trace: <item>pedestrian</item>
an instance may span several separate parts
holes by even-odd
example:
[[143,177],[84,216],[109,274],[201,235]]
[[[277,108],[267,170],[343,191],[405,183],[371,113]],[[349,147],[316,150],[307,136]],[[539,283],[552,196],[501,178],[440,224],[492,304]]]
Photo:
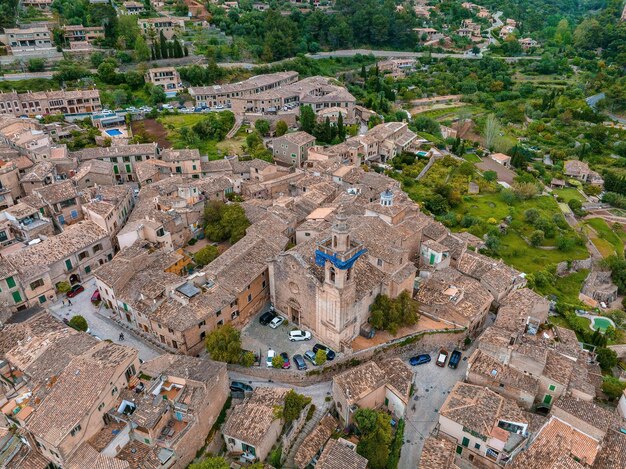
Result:
[[62,299],[62,303],[64,307],[66,303],[65,304],[65,299]]
[[119,337],[119,341],[124,341],[124,334],[122,333],[120,333]]
[[67,299],[69,305],[70,305],[71,307],[72,303],[70,299]]

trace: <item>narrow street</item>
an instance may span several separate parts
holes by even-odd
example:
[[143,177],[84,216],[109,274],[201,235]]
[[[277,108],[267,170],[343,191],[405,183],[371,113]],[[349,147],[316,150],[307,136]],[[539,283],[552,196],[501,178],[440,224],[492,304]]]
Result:
[[[101,304],[98,308],[90,302],[91,296],[96,289],[95,284],[95,279],[92,278],[82,284],[86,290],[70,300],[72,304],[63,304],[64,295],[60,297],[58,302],[49,308],[51,313],[61,320],[66,319],[68,320],[75,315],[80,315],[84,317],[88,324],[90,334],[102,340],[106,339],[132,347],[138,350],[140,359],[147,361],[162,354],[163,352],[135,336],[127,330],[121,327],[108,316],[112,311],[105,309]],[[124,333],[124,341],[119,341],[120,333]]]
[[439,411],[456,382],[464,379],[467,368],[467,360],[476,347],[472,346],[468,350],[463,352],[463,357],[457,369],[452,369],[448,367],[440,368],[435,365],[438,349],[430,352],[432,359],[430,363],[413,367],[415,374],[414,382],[415,390],[405,417],[404,443],[398,468],[417,468],[425,440],[431,433],[438,422]]

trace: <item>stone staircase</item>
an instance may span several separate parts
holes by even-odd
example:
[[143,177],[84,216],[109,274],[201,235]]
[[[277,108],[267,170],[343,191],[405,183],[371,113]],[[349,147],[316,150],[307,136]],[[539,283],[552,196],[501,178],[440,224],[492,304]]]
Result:
[[295,455],[300,446],[306,438],[320,422],[323,417],[328,413],[331,403],[325,402],[322,408],[316,408],[311,419],[307,422],[305,424],[300,433],[296,439],[287,455],[282,467],[285,469],[294,469],[296,468],[294,460]]
[[243,123],[243,121],[242,117],[238,116],[236,116],[236,118],[235,122],[233,126],[226,136],[226,139],[230,139],[234,138],[234,137],[241,127]]

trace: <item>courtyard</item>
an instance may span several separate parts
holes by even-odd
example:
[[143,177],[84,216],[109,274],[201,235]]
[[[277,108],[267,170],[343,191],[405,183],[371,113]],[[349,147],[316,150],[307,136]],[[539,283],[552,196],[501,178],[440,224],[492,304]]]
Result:
[[[304,355],[307,350],[311,350],[316,343],[322,343],[312,334],[310,341],[291,342],[288,337],[289,332],[298,328],[286,321],[276,329],[271,328],[269,325],[265,326],[259,322],[259,316],[268,309],[264,309],[262,312],[253,317],[247,325],[243,328],[241,333],[242,347],[255,353],[260,355],[261,359],[261,366],[265,366],[265,360],[268,350],[271,349],[278,353],[286,352],[292,364],[292,370],[296,370],[293,365],[293,355],[297,354]],[[310,369],[314,367],[311,363],[307,361],[307,367]],[[335,360],[343,355],[336,350],[337,357]]]

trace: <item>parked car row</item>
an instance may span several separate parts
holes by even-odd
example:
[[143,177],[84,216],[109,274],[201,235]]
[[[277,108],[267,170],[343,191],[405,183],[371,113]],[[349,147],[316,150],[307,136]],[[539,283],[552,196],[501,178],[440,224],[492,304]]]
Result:
[[[437,359],[435,364],[440,367],[445,367],[447,361],[449,368],[456,369],[461,360],[462,354],[460,351],[455,349],[450,355],[449,362],[448,359],[449,354],[448,351],[442,348],[437,355]],[[409,359],[410,365],[415,366],[425,364],[431,362],[431,358],[430,354],[420,354]]]
[[[307,366],[305,360],[309,361],[312,365],[317,366],[316,356],[318,351],[321,350],[326,353],[327,360],[332,361],[336,355],[334,351],[326,346],[318,343],[314,345],[313,350],[307,350],[303,355],[299,354],[295,354],[293,357],[293,361],[298,370],[306,370]],[[291,362],[287,353],[288,352],[283,352],[279,354],[283,361],[282,369],[291,369]],[[269,349],[266,358],[266,367],[273,367],[273,361],[276,356],[276,351]],[[302,331],[293,331],[296,332],[304,332]],[[310,333],[308,333],[310,339]]]

